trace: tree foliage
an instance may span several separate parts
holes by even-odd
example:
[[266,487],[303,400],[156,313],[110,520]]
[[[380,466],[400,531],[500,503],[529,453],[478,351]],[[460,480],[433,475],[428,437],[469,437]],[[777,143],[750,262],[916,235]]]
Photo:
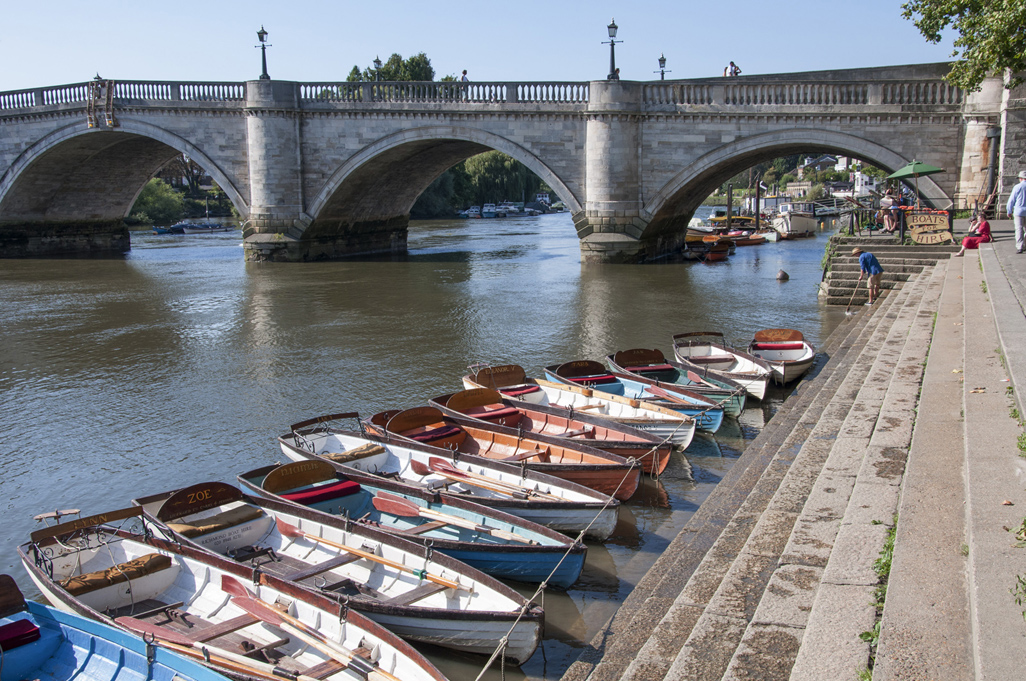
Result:
[[173,186],[185,185],[189,195],[195,197],[201,195],[200,182],[205,173],[202,167],[182,152],[166,164],[158,171],[157,176]]
[[368,66],[361,71],[358,66],[354,66],[347,77],[347,82],[361,82],[378,80],[391,82],[412,81],[434,81],[435,72],[426,53],[421,52],[404,60],[400,54],[394,52],[376,73],[374,66]]
[[145,186],[136,201],[130,213],[133,218],[143,223],[166,224],[180,220],[184,214],[184,199],[182,195],[174,190],[168,183],[158,178],[153,178]]
[[1005,85],[1010,88],[1023,83],[1023,73],[1026,69],[1026,3],[1022,0],[909,0],[902,5],[903,17],[911,20],[929,42],[938,43],[942,40],[941,32],[949,26],[959,34],[953,44],[955,49],[951,57],[958,57],[946,79],[952,84],[968,91],[978,90],[985,77],[1010,69],[1013,78]]

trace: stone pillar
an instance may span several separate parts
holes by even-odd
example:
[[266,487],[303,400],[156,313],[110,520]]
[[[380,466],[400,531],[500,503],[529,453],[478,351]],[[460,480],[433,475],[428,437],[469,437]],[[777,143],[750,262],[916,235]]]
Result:
[[583,212],[572,216],[581,241],[582,262],[636,262],[644,256],[640,239],[650,216],[643,214],[639,165],[640,125],[639,117],[642,101],[642,84],[622,81],[592,81],[590,85],[590,99],[588,109],[586,149],[585,207]]
[[1018,182],[1017,175],[1019,171],[1026,170],[1026,83],[1010,90],[1004,88],[1001,109],[1001,128],[1000,173],[998,202],[996,211],[999,217],[1003,217],[1009,194]]
[[250,213],[246,222],[244,245],[247,260],[296,260],[296,243],[302,232],[302,225],[309,220],[304,216],[299,116],[299,88],[297,83],[271,80],[258,80],[246,82],[247,144],[250,194],[249,201]]

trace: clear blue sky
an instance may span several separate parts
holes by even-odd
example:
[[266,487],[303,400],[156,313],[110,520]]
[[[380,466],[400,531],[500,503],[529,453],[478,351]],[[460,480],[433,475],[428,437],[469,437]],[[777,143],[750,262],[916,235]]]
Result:
[[716,76],[733,59],[746,75],[948,61],[952,50],[950,35],[942,45],[928,45],[911,22],[901,18],[900,0],[758,2],[753,0],[727,2],[522,0],[514,2],[439,0],[424,3],[405,0],[350,2],[342,0],[181,0],[174,2],[147,0],[38,0],[18,2],[9,0],[0,11],[0,91],[85,81],[96,75],[119,80],[241,81],[258,78],[261,69],[255,34],[262,24],[269,33],[268,68],[271,78],[309,82],[343,80],[353,66],[368,67],[376,56],[428,54],[438,78],[467,69],[473,81],[603,80],[610,65],[606,26],[613,17],[619,27],[616,60],[624,80],[653,80],[660,52],[667,57],[668,79]]

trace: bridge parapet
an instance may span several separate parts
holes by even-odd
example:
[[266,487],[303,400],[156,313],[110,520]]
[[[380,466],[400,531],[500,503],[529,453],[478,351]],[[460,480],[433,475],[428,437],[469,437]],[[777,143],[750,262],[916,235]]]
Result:
[[300,83],[300,101],[317,103],[330,102],[369,103],[418,103],[441,104],[468,103],[588,103],[589,82],[544,82],[530,83],[484,82],[463,83],[447,82],[342,82]]

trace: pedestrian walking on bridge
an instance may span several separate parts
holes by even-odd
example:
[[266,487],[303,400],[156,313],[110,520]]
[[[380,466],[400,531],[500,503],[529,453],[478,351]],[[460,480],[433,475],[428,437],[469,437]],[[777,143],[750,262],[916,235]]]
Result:
[[1016,247],[1016,252],[1021,254],[1026,246],[1026,224],[1026,178],[1026,169],[1018,173],[1019,182],[1011,193],[1005,210],[1010,219],[1014,219]]

